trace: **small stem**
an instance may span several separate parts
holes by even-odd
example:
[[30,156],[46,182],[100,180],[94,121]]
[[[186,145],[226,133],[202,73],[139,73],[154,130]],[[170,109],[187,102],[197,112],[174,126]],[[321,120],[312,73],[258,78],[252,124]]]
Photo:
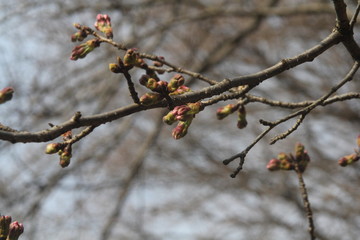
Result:
[[127,81],[129,91],[132,98],[134,102],[134,103],[139,104],[140,104],[140,100],[139,99],[138,94],[135,89],[134,83],[132,81],[131,76],[128,72],[124,66],[123,71],[123,73]]
[[294,163],[296,172],[298,177],[299,187],[303,200],[304,207],[307,215],[308,223],[308,230],[310,235],[310,239],[313,240],[317,239],[316,238],[314,233],[315,229],[314,223],[313,220],[313,216],[311,206],[309,201],[306,187],[303,177],[302,173],[299,169],[298,161],[295,160]]

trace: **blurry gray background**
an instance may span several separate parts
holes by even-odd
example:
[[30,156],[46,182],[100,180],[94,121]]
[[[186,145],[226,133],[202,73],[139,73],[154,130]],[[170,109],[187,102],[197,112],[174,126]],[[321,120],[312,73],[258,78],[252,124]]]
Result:
[[[317,234],[322,239],[357,239],[360,234],[360,168],[358,164],[345,168],[338,167],[337,159],[353,152],[359,132],[360,103],[357,99],[315,109],[298,129],[285,140],[269,146],[269,139],[291,127],[294,121],[282,124],[271,132],[253,148],[247,157],[243,171],[234,179],[228,177],[238,165],[238,160],[225,167],[222,160],[240,152],[264,130],[258,119],[273,121],[288,115],[292,111],[255,103],[247,104],[248,126],[243,131],[236,128],[236,113],[221,121],[216,119],[216,108],[235,101],[223,102],[207,108],[195,118],[186,137],[175,141],[171,136],[172,126],[164,125],[161,120],[166,111],[159,109],[138,113],[99,127],[92,134],[73,146],[73,157],[69,168],[61,169],[58,163],[58,156],[44,154],[46,143],[28,144],[0,142],[0,212],[24,223],[25,233],[20,238],[25,240],[110,239],[153,240],[166,239],[230,240],[253,239],[308,239],[307,224],[295,172],[267,172],[266,163],[280,151],[291,152],[296,141],[303,142],[312,159],[304,176],[313,210]],[[0,107],[0,122],[20,130],[37,131],[47,128],[49,123],[58,124],[69,119],[78,110],[84,115],[100,113],[133,103],[127,91],[126,80],[108,70],[108,64],[125,53],[105,44],[84,58],[75,62],[68,59],[75,44],[70,41],[70,35],[77,31],[71,24],[80,23],[93,27],[97,13],[110,15],[114,33],[114,40],[148,53],[164,56],[170,62],[213,79],[219,80],[256,72],[272,65],[284,58],[292,57],[317,44],[330,33],[335,25],[335,15],[331,1],[305,1],[191,0],[130,0],[126,1],[44,0],[0,0],[0,87],[12,86],[16,91],[12,100]],[[345,76],[353,61],[342,45],[337,45],[314,60],[266,81],[250,93],[267,98],[291,102],[317,99],[326,93]],[[338,93],[359,92],[360,86],[358,73],[353,81],[344,86]],[[140,94],[148,91],[137,83],[136,77],[143,73],[132,70],[137,89]],[[196,91],[208,85],[196,79],[190,85]],[[354,11],[357,1],[347,1],[349,14]],[[355,26],[355,40],[359,39],[359,27]],[[163,74],[162,79],[167,80],[174,74]],[[187,84],[191,79],[185,75]]]

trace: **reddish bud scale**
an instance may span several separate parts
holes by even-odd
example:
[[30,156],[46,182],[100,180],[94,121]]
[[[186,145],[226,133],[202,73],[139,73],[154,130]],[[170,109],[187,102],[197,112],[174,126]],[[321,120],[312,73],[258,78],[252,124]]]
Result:
[[358,135],[357,140],[357,144],[360,149],[360,135]]
[[10,224],[9,234],[7,240],[18,240],[19,236],[24,232],[24,229],[23,224],[19,223],[16,221]]
[[14,88],[10,87],[5,87],[7,88],[3,88],[0,92],[0,104],[4,103],[12,99],[14,91]]
[[271,159],[268,163],[266,167],[269,171],[273,171],[280,170],[280,160],[279,160],[275,158],[273,159]]

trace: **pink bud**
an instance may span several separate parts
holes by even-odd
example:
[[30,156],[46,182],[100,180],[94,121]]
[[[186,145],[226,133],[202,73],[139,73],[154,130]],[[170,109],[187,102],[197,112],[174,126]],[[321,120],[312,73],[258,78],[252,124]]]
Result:
[[23,224],[19,223],[16,221],[10,224],[9,234],[7,240],[18,240],[19,236],[24,232],[24,229]]
[[109,16],[105,14],[106,15],[98,14],[96,18],[96,21],[94,25],[96,29],[102,32],[106,35],[107,38],[111,39],[113,38],[113,34],[111,24],[111,20]]
[[5,87],[7,88],[3,88],[0,92],[0,104],[4,103],[12,99],[14,91],[14,88],[10,87]]
[[273,171],[280,170],[280,160],[279,160],[275,158],[273,159],[271,159],[268,163],[266,167],[269,171]]

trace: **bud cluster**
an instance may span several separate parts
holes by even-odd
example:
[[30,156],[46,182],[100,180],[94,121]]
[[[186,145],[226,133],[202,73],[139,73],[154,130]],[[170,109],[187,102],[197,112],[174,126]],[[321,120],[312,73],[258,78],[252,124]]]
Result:
[[72,138],[72,134],[70,130],[62,135],[65,142],[63,143],[51,143],[46,146],[45,153],[47,154],[51,154],[58,153],[59,157],[60,155],[60,160],[59,162],[60,166],[64,168],[68,166],[70,163],[70,162],[72,155],[72,144],[70,143],[66,143],[66,141],[70,141]]
[[163,99],[167,96],[172,95],[178,95],[190,91],[190,88],[184,86],[185,78],[179,74],[175,74],[170,80],[169,82],[164,81],[160,80],[155,76],[154,77],[147,75],[142,75],[139,80],[139,83],[147,88],[153,92],[147,93],[140,98],[140,102],[145,105],[155,104]]
[[96,21],[94,25],[97,30],[103,32],[108,39],[112,39],[113,38],[113,34],[111,24],[111,20],[109,16],[105,14],[106,15],[98,14],[96,18]]
[[[72,51],[70,59],[75,61],[76,60],[83,58],[97,47],[100,47],[101,39],[96,34],[96,38],[86,41],[86,42],[74,47]],[[111,18],[107,15],[98,14],[94,25],[97,30],[105,34],[106,38],[112,39],[113,35],[111,24]],[[77,23],[72,24],[78,31],[71,35],[71,41],[74,42],[78,41],[79,42],[83,41],[89,35],[95,32],[88,27],[84,26]]]
[[355,149],[355,153],[350,154],[342,157],[338,160],[338,164],[343,167],[347,166],[348,165],[352,164],[360,160],[360,135],[358,135],[357,140],[358,149]]
[[189,103],[185,105],[177,106],[171,111],[166,115],[163,118],[164,123],[170,125],[177,121],[179,121],[176,127],[172,130],[172,135],[175,139],[179,139],[185,136],[187,133],[189,127],[196,114],[200,112],[202,110],[202,106],[201,102],[198,102],[194,103]]
[[295,154],[287,154],[283,152],[279,153],[277,157],[270,160],[267,165],[267,169],[271,171],[282,170],[295,170],[295,164],[299,165],[298,166],[298,171],[302,173],[303,172],[304,172],[310,160],[310,158],[304,146],[300,143],[296,143],[295,148]]
[[2,104],[12,99],[14,91],[15,90],[11,87],[7,87],[0,90],[0,104]]
[[18,240],[19,236],[24,232],[24,225],[16,221],[12,222],[11,223],[12,219],[11,216],[1,216],[0,214],[0,239],[3,240]]

